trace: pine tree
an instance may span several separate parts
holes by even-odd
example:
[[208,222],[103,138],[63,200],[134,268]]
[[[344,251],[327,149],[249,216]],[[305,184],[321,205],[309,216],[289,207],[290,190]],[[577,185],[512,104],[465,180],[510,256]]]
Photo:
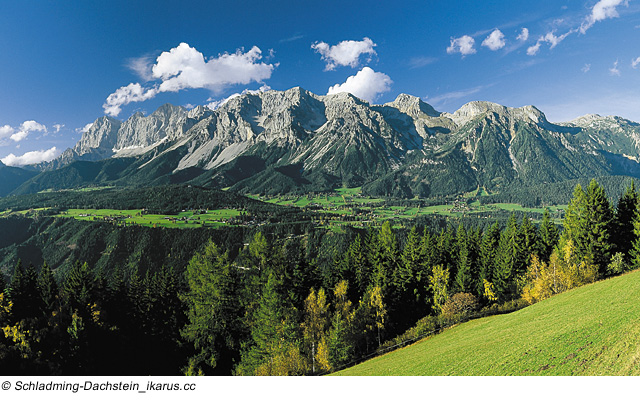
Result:
[[[480,266],[479,281],[483,282],[486,281],[493,284],[495,277],[495,271],[496,257],[501,235],[500,227],[496,221],[483,235],[480,250]],[[479,289],[477,294],[480,296],[484,295],[484,283],[483,288]]]
[[467,233],[462,224],[460,224],[456,236],[456,241],[458,252],[458,265],[453,293],[462,292],[470,292],[473,286],[472,265],[473,261],[471,251],[472,244],[468,234]]
[[76,261],[72,267],[63,285],[62,294],[66,304],[73,310],[76,309],[80,312],[79,318],[86,318],[90,312],[90,308],[92,300],[93,281],[88,264]]
[[615,251],[620,252],[628,259],[630,257],[629,253],[631,249],[633,240],[629,239],[633,237],[634,226],[633,223],[639,200],[638,194],[635,188],[634,179],[620,198],[617,206],[613,224],[614,228],[612,231],[612,240],[615,245]]
[[[230,355],[238,351],[239,327],[240,312],[237,299],[236,279],[227,253],[222,253],[213,242],[209,242],[202,253],[196,253],[187,266],[186,275],[188,291],[182,298],[187,308],[188,322],[182,331],[182,337],[193,345],[197,353],[191,359],[189,363],[192,369],[208,372],[214,371],[216,367],[222,371],[231,369]],[[166,285],[173,286],[175,282],[166,281]],[[224,357],[228,359],[220,360]]]
[[57,301],[58,291],[58,285],[48,264],[45,261],[38,277],[38,286],[44,307],[45,311],[50,313],[55,309]]
[[507,227],[502,231],[497,253],[496,258],[496,269],[494,275],[494,285],[496,290],[496,294],[501,301],[512,299],[518,296],[517,280],[520,275],[526,272],[527,262],[527,258],[524,247],[524,241],[514,214],[512,214],[507,223]]
[[613,212],[610,204],[602,187],[593,179],[587,189],[587,212],[585,225],[587,229],[585,236],[586,242],[583,247],[586,247],[586,259],[594,264],[601,275],[605,275],[607,266],[611,259],[613,246],[611,234],[613,219]]
[[555,246],[557,245],[559,237],[559,233],[557,228],[555,224],[551,218],[548,208],[545,208],[541,225],[540,226],[540,252],[539,257],[543,262],[547,262]]
[[16,321],[27,318],[38,318],[41,314],[42,306],[42,302],[37,283],[38,277],[37,273],[33,265],[30,265],[26,268],[23,267],[21,262],[19,261],[15,269],[10,288],[10,298],[13,303],[12,315],[16,318]]

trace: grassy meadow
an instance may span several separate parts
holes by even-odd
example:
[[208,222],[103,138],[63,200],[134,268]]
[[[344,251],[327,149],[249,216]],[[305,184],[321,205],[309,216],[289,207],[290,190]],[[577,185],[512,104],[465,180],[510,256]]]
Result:
[[587,285],[561,294],[513,313],[474,320],[459,325],[409,346],[336,373],[340,375],[482,376],[493,375],[640,375],[640,270],[625,275]]

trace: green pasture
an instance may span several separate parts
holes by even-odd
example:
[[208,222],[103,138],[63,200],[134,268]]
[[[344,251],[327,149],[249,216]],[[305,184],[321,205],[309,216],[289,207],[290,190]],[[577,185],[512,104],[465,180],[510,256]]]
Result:
[[640,292],[640,270],[625,275],[581,287],[561,294],[513,313],[474,320],[461,324],[422,341],[336,373],[336,375],[391,375],[434,376],[455,375],[459,376],[518,375],[640,375],[640,302],[637,297]]
[[69,209],[55,216],[57,217],[74,218],[79,220],[92,221],[101,221],[112,222],[124,225],[137,225],[155,227],[182,228],[217,227],[228,225],[226,221],[231,218],[236,217],[240,215],[240,211],[232,209],[209,210],[205,213],[199,213],[192,211],[186,211],[173,215],[147,214],[140,210],[90,209]]

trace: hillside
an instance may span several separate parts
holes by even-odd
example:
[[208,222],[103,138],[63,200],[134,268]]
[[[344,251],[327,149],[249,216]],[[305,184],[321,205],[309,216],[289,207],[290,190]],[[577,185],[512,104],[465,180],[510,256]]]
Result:
[[582,287],[556,296],[511,314],[490,317],[471,321],[453,328],[433,337],[337,373],[337,375],[564,375],[640,375],[640,303],[636,300],[640,289],[640,270],[625,275]]

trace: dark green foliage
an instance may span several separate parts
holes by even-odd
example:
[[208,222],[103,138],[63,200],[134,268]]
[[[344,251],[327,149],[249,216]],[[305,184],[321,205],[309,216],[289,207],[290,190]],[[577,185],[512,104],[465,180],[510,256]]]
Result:
[[545,209],[539,231],[540,241],[539,255],[544,262],[548,261],[551,254],[558,242],[559,236],[558,228],[552,220],[548,209],[546,207]]
[[[201,253],[197,253],[188,264],[186,272],[186,279],[190,290],[182,297],[188,311],[188,317],[189,321],[182,331],[183,338],[194,345],[196,353],[188,362],[188,367],[192,372],[199,371],[209,373],[216,371],[230,371],[232,363],[239,353],[239,343],[240,309],[238,301],[237,274],[232,266],[227,253],[222,254],[214,243],[210,242]],[[167,288],[160,291],[166,293]]]
[[629,238],[633,236],[633,220],[635,216],[639,201],[638,194],[635,188],[635,183],[632,179],[631,183],[620,198],[618,202],[612,228],[612,238],[617,252],[621,252],[628,259],[632,243]]
[[[188,231],[117,227],[107,224],[53,221],[45,217],[25,223],[23,218],[0,220],[19,237],[41,236],[36,240],[21,242],[22,248],[42,248],[36,258],[56,261],[43,265],[39,275],[34,267],[4,268],[14,276],[7,292],[13,304],[12,312],[0,316],[1,328],[11,328],[19,338],[23,333],[28,346],[19,346],[12,339],[0,340],[0,372],[27,374],[121,374],[125,375],[220,374],[309,374],[321,363],[313,354],[322,347],[325,361],[334,369],[374,353],[385,337],[395,337],[417,323],[423,328],[439,329],[467,319],[459,314],[484,306],[488,307],[478,315],[498,313],[521,295],[521,282],[533,253],[543,258],[558,243],[557,230],[547,211],[539,228],[524,214],[512,214],[503,230],[494,221],[473,225],[432,225],[428,228],[392,229],[391,222],[364,230],[348,229],[343,233],[284,225],[254,229],[196,230]],[[612,255],[611,208],[601,187],[592,182],[585,192],[579,185],[567,213],[562,241],[571,241],[586,260],[606,260],[606,274],[617,274],[629,269],[620,252]],[[315,333],[312,347],[304,328],[311,322],[304,303],[311,290],[328,293],[322,328]],[[636,239],[631,259],[639,265],[640,241]],[[640,236],[640,218],[634,209],[634,235]],[[498,301],[485,294],[485,282],[492,284]],[[0,233],[0,241],[14,247],[10,235]],[[443,306],[445,315],[437,315]]]
[[9,167],[4,165],[0,163],[0,197],[6,196],[13,191],[22,184],[36,175],[37,175],[37,172],[15,167]]

